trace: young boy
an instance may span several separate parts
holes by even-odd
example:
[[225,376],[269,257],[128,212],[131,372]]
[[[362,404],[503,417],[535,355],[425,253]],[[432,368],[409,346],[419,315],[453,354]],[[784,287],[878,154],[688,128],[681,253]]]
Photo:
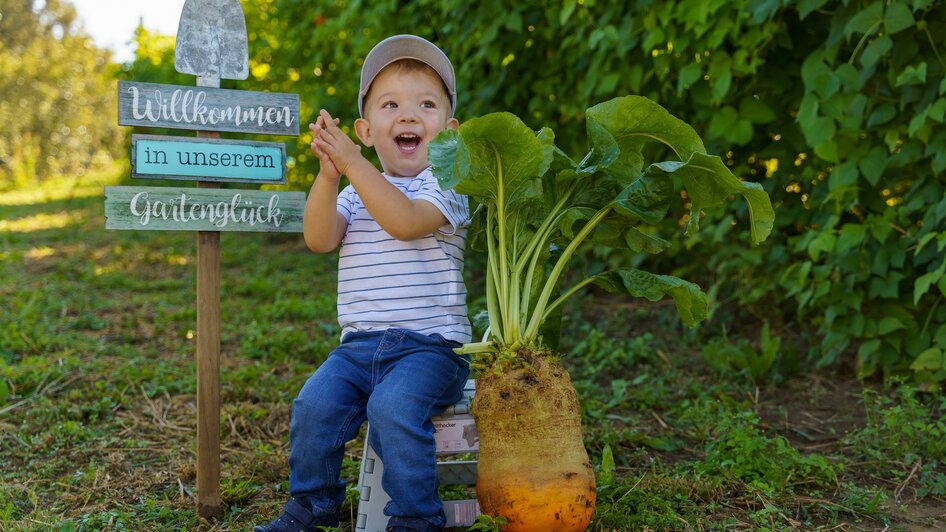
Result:
[[[345,443],[355,437],[366,418],[370,422],[369,442],[385,463],[382,485],[392,499],[385,508],[390,532],[439,532],[447,522],[438,495],[432,417],[460,399],[469,373],[468,362],[451,350],[471,339],[462,273],[465,236],[469,218],[467,197],[441,190],[428,165],[426,144],[444,128],[457,128],[455,77],[451,62],[439,48],[418,36],[398,35],[378,43],[363,64],[355,132],[363,144],[376,149],[384,174],[360,154],[360,148],[337,127],[338,121],[323,109],[314,124],[311,148],[320,161],[320,171],[310,191],[304,215],[304,240],[313,251],[327,253],[341,244],[338,273],[338,310],[342,342],[307,381],[292,406],[289,501],[276,521],[255,528],[257,532],[315,531],[324,526],[337,526],[345,485],[339,478]],[[338,194],[339,176],[346,175],[352,184]]]

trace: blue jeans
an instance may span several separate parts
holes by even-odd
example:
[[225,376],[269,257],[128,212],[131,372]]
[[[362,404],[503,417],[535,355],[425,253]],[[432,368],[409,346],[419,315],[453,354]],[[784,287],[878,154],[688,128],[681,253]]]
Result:
[[336,513],[344,499],[345,483],[339,478],[345,444],[356,436],[366,418],[370,424],[369,443],[385,463],[381,485],[392,499],[383,512],[389,516],[421,518],[437,526],[444,526],[446,519],[437,491],[434,427],[431,418],[459,400],[469,373],[469,361],[453,352],[460,344],[437,335],[429,336],[401,329],[391,329],[381,332],[354,332],[346,334],[339,345],[303,386],[292,407],[289,487],[292,498],[307,500],[317,516]]

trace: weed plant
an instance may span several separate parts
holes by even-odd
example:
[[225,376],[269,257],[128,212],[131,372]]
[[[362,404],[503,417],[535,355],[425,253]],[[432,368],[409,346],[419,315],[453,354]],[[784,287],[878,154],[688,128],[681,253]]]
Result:
[[916,480],[914,490],[917,497],[924,497],[928,495],[946,496],[946,470],[943,466],[946,461],[946,397],[923,394],[915,386],[900,384],[890,396],[873,390],[864,390],[867,419],[866,426],[845,436],[843,441],[860,460],[860,466],[874,473],[891,475],[896,481],[903,482],[908,478]]

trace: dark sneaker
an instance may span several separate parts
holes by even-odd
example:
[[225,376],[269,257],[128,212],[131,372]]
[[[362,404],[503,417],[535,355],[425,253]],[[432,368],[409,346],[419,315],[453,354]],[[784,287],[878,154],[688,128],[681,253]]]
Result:
[[254,528],[254,532],[323,532],[326,527],[338,527],[340,522],[339,516],[336,514],[315,516],[311,510],[295,499],[291,499],[284,506],[283,513],[267,525],[259,525]]
[[392,517],[389,521],[385,532],[442,532],[443,528],[432,524],[424,519],[412,517]]

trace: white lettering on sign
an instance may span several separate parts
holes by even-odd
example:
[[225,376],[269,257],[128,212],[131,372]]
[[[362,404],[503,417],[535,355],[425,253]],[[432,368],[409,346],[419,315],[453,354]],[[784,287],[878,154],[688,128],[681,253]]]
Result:
[[141,98],[138,86],[127,86],[132,98],[132,115],[135,120],[145,120],[156,123],[162,120],[202,125],[232,124],[236,126],[255,123],[259,127],[270,125],[292,126],[294,120],[290,106],[277,107],[261,106],[245,108],[239,105],[217,108],[209,108],[205,105],[206,95],[205,91],[190,89],[176,89],[168,97],[160,90],[153,91],[152,98]]
[[224,228],[231,222],[248,224],[252,226],[259,224],[270,225],[278,228],[282,221],[282,213],[278,206],[279,198],[276,194],[271,195],[266,204],[256,204],[251,200],[243,200],[243,195],[235,193],[230,202],[223,201],[203,204],[189,203],[190,198],[183,192],[180,197],[167,201],[149,200],[149,191],[141,191],[134,195],[130,202],[130,211],[132,215],[138,217],[140,225],[145,226],[153,219],[170,220],[185,223],[192,220],[205,220],[219,228]]

